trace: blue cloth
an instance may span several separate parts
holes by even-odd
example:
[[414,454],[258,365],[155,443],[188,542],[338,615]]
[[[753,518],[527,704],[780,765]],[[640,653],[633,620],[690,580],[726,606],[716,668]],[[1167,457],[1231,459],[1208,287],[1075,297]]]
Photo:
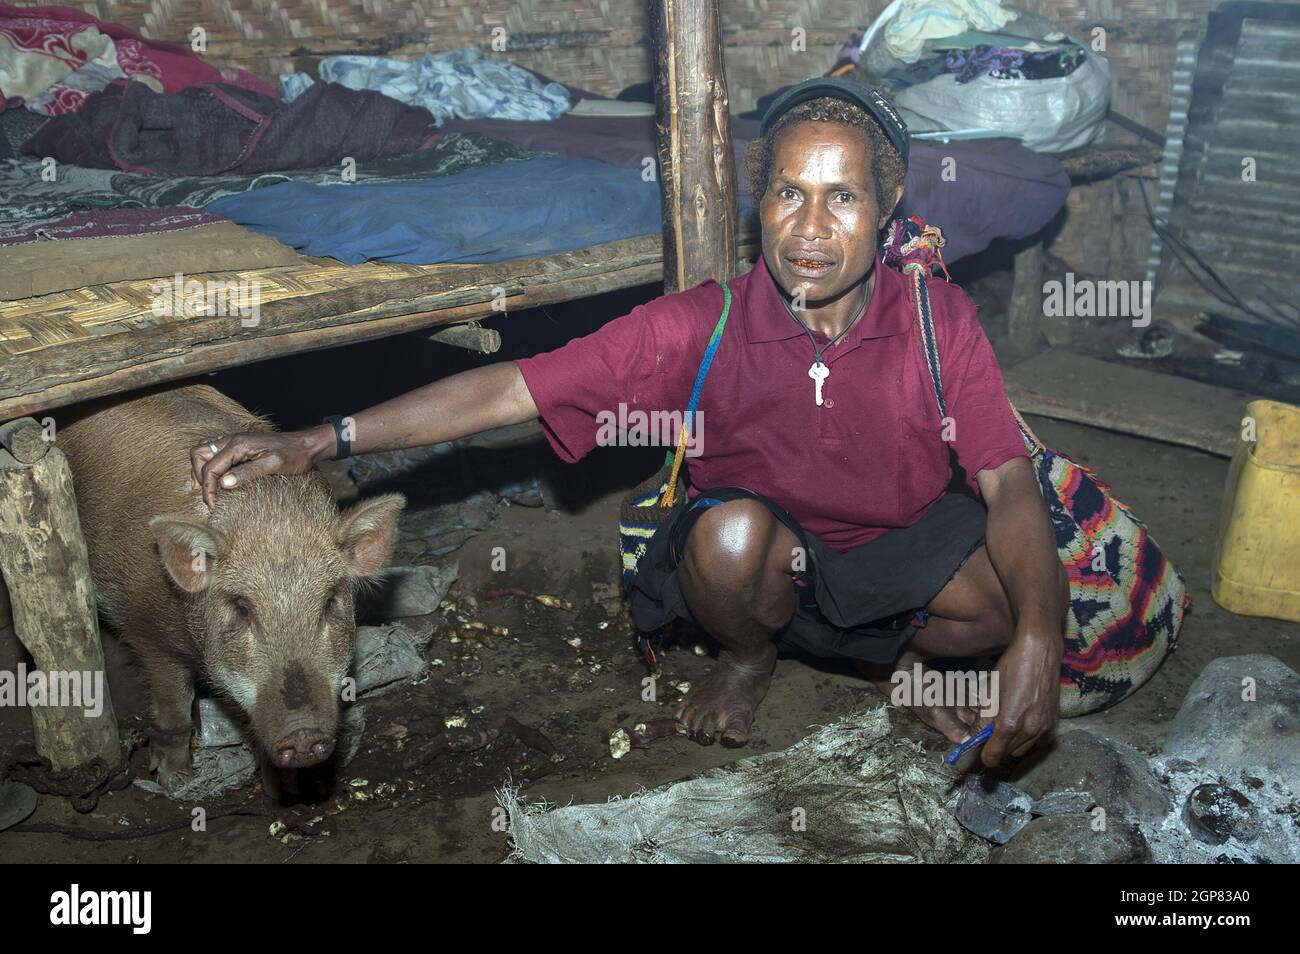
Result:
[[320,186],[302,182],[286,182],[210,202],[205,211],[231,219],[242,226],[268,235],[309,255],[332,257],[350,264],[373,260],[413,264],[492,262],[550,254],[658,232],[662,226],[659,183],[642,179],[639,171],[593,161],[544,157],[507,161],[424,182]]
[[[534,74],[508,61],[483,57],[478,47],[468,47],[408,61],[357,55],[340,55],[323,58],[318,66],[319,79],[355,89],[372,89],[406,104],[423,107],[432,112],[439,126],[447,119],[494,118],[527,121],[551,121],[571,109],[569,93],[561,83],[543,83]],[[297,73],[281,79],[281,97],[291,101],[313,83],[307,74]]]

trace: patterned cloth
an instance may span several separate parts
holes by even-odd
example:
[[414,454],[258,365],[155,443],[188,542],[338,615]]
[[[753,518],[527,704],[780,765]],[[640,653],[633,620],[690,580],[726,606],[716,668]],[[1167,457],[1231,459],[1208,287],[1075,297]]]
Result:
[[[160,177],[65,165],[54,166],[54,179],[47,182],[48,168],[41,160],[25,159],[0,160],[0,224],[54,220],[78,211],[135,207],[139,208],[204,207],[219,198],[296,180],[322,186],[346,185],[339,165],[244,176]],[[356,164],[356,182],[401,182],[431,179],[498,162],[537,157],[540,153],[473,133],[442,134],[429,148],[406,155]]]
[[0,160],[19,157],[22,144],[36,132],[46,121],[45,117],[21,108],[11,108],[0,111]]
[[1067,44],[1047,51],[1035,52],[980,44],[968,49],[948,50],[944,68],[955,75],[956,82],[962,84],[970,82],[986,74],[996,79],[1044,79],[1065,76],[1075,71],[1084,61],[1086,54],[1082,47],[1075,44]]
[[7,224],[0,223],[0,246],[23,244],[42,241],[131,236],[176,231],[225,221],[219,217],[190,209],[158,209],[125,208],[92,212],[80,212],[60,218]]
[[244,70],[214,68],[204,62],[185,45],[149,40],[115,23],[101,21],[86,12],[68,7],[15,6],[0,2],[0,102],[11,97],[26,100],[28,108],[51,117],[77,111],[86,98],[115,78],[125,77],[144,83],[156,92],[173,92],[198,83],[225,82],[271,96],[276,91]]
[[[410,62],[377,57],[346,55],[323,58],[318,70],[321,81],[338,83],[353,89],[373,89],[406,104],[425,107],[435,116],[439,125],[448,118],[491,118],[537,121],[553,120],[567,111],[571,104],[568,92],[561,83],[542,83],[532,73],[504,60],[485,59],[477,47],[469,47],[445,53],[429,54]],[[293,100],[312,85],[311,77],[299,72],[281,80],[282,97]]]
[[118,62],[115,49],[110,45],[105,54],[98,58],[86,62],[60,82],[52,85],[26,102],[26,109],[37,114],[54,117],[74,112],[80,109],[89,95],[103,89],[115,80],[128,78]]

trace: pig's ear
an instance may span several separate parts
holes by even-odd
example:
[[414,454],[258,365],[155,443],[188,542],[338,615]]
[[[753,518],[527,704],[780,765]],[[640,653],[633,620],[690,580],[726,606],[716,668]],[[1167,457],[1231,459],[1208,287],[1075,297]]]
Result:
[[169,575],[183,591],[194,593],[204,590],[211,583],[213,563],[224,544],[224,538],[215,528],[183,516],[160,515],[150,521],[149,526],[157,542],[161,560]]
[[349,559],[353,574],[359,577],[369,577],[379,572],[386,562],[396,534],[398,517],[406,501],[402,494],[389,494],[359,502],[342,514],[340,520],[340,540],[345,556]]

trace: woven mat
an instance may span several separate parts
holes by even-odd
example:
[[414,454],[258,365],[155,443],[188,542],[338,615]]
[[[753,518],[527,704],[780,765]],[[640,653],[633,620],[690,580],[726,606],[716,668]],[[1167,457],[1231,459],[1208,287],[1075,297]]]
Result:
[[[0,353],[14,355],[42,349],[80,338],[186,320],[188,316],[154,316],[155,277],[79,288],[13,301],[0,302]],[[350,266],[330,259],[300,257],[300,265],[211,272],[198,277],[211,281],[230,282],[248,281],[256,284],[261,303],[345,289],[363,283],[394,281],[457,266],[368,263]]]
[[140,280],[245,268],[271,268],[296,264],[303,256],[269,236],[256,234],[231,222],[216,222],[157,234],[43,241],[0,247],[0,299],[22,299],[101,284],[113,280]]

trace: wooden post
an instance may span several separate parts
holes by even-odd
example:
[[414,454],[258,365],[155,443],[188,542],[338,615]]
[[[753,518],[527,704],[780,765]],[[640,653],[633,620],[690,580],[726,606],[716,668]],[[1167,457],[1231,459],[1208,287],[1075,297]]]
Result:
[[[58,773],[98,760],[115,767],[121,759],[118,726],[107,683],[86,546],[81,533],[71,473],[65,454],[45,441],[36,421],[26,418],[0,426],[0,570],[8,587],[16,635],[32,654],[36,667],[45,674],[48,691],[56,688],[65,675],[89,673],[92,680],[98,679],[100,711],[92,717],[84,711],[93,706],[83,693],[91,687],[82,683],[83,705],[59,706],[57,698],[32,707],[35,746]],[[25,692],[26,680],[15,688]]]
[[1043,337],[1044,302],[1042,282],[1044,249],[1041,240],[1031,239],[1029,244],[1015,254],[1013,286],[1008,313],[1008,341],[1014,354],[1021,358],[1031,357],[1040,351]]
[[2,573],[0,576],[0,633],[12,626],[12,616],[7,586],[4,582]]
[[709,277],[722,282],[736,275],[736,222],[738,213],[732,140],[730,132],[727,88],[723,70],[720,16],[717,0],[648,0],[653,53],[659,169],[663,212],[663,260],[665,293],[687,290]]
[[9,668],[11,663],[16,663],[21,657],[22,650],[13,629],[12,615],[7,586],[0,573],[0,669]]

